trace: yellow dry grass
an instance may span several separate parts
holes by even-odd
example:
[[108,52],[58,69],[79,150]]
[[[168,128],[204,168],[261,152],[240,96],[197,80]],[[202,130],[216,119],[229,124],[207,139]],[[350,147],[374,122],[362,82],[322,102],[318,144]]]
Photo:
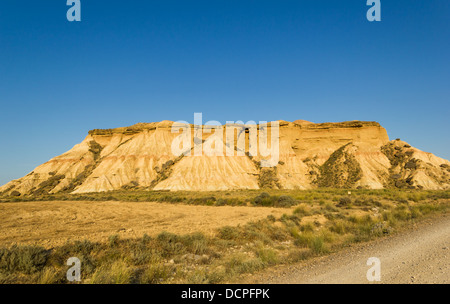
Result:
[[18,243],[38,244],[47,248],[60,245],[69,240],[75,240],[106,241],[109,236],[117,234],[122,238],[140,237],[144,234],[153,235],[166,231],[178,234],[185,234],[195,232],[202,232],[206,234],[213,234],[216,228],[227,226],[235,226],[267,217],[271,215],[278,217],[290,211],[285,208],[245,207],[238,207],[224,206],[220,207],[204,206],[191,206],[179,204],[173,204],[146,202],[75,202],[54,201],[50,202],[25,202],[0,204],[0,247]]

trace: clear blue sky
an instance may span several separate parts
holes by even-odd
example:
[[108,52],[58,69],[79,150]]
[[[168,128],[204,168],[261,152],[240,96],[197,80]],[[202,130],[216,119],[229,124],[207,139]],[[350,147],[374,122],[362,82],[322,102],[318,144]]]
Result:
[[366,18],[366,0],[282,0],[274,1],[254,0],[112,1],[82,0],[82,21],[69,23],[66,18],[66,0],[0,0],[0,95],[1,115],[0,184],[27,174],[40,164],[66,151],[84,139],[89,129],[121,127],[141,122],[168,120],[193,120],[193,112],[203,112],[204,120],[289,120],[303,119],[315,122],[358,120],[378,121],[387,129],[391,140],[399,137],[416,147],[445,158],[450,159],[449,129],[450,73],[450,0],[382,0],[382,21],[370,23]]

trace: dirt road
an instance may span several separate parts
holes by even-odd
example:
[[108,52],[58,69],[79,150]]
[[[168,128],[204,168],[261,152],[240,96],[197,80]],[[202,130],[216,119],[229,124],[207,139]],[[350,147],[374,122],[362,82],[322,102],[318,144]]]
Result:
[[367,271],[372,267],[366,265],[368,258],[373,257],[379,258],[381,262],[381,283],[403,284],[410,283],[441,283],[446,284],[450,283],[450,215],[441,218],[422,222],[412,229],[395,235],[366,244],[358,245],[331,255],[324,257],[297,266],[285,266],[253,278],[251,283],[282,283],[293,284],[304,283],[351,284],[356,283],[360,284],[369,283],[366,277]]

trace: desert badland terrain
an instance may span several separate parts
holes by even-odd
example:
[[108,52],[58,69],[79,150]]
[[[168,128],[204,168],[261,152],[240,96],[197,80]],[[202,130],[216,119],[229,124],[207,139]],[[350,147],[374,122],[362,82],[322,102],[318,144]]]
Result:
[[[217,155],[177,156],[172,153],[172,142],[179,135],[171,130],[172,122],[143,123],[128,127],[104,130],[92,130],[84,140],[69,151],[46,162],[24,177],[0,187],[0,195],[39,195],[57,193],[79,193],[100,192],[124,189],[205,191],[267,188],[272,189],[357,188],[379,189],[388,188],[441,190],[450,188],[450,161],[412,147],[401,140],[389,140],[386,130],[377,123],[356,121],[337,123],[325,123],[317,124],[299,120],[295,122],[279,121],[279,163],[273,168],[260,167],[261,155],[249,156],[249,130],[242,126],[236,128],[235,145],[241,139],[245,140],[245,154],[230,156]],[[215,135],[203,132],[201,141],[192,134],[192,147],[214,139]],[[229,125],[214,131],[225,133]],[[256,135],[260,137],[259,126]]]
[[[279,159],[275,167],[261,166],[264,156],[250,154],[249,137],[254,136],[261,140],[261,127],[235,126],[234,148],[224,145],[224,150],[233,149],[237,155],[173,155],[172,144],[178,134],[172,132],[172,122],[140,124],[122,128],[90,131],[86,138],[67,152],[44,163],[25,176],[0,187],[0,283],[66,283],[66,260],[73,256],[80,257],[83,266],[82,283],[209,283],[232,282],[244,274],[251,274],[276,265],[295,265],[339,251],[355,244],[386,237],[422,220],[449,214],[450,161],[412,147],[401,139],[389,140],[386,130],[375,122],[312,123],[300,120],[293,122],[279,121]],[[288,276],[278,277],[276,272],[256,276],[248,281],[266,280],[273,282],[327,281],[333,272],[327,265],[336,265],[328,262],[324,266],[308,271],[287,269]],[[420,251],[425,254],[448,241],[439,239],[440,232],[427,230],[430,234],[413,235],[394,250],[406,259],[412,252],[402,252],[413,247],[415,237],[428,247]],[[443,252],[439,252],[431,266],[439,266],[442,270],[432,277],[426,275],[423,280],[445,282],[449,265],[440,262]],[[217,139],[216,133],[203,133],[199,139],[192,131],[192,148]],[[389,253],[391,240],[377,248],[381,254]],[[417,260],[410,260],[418,265],[421,274],[428,265]],[[336,266],[353,265],[344,256]],[[228,125],[215,130],[225,136]],[[237,143],[243,140],[245,149],[239,151]],[[344,278],[351,281],[357,269]],[[389,265],[396,268],[398,259],[393,259]],[[352,257],[351,252],[344,251],[346,257]]]

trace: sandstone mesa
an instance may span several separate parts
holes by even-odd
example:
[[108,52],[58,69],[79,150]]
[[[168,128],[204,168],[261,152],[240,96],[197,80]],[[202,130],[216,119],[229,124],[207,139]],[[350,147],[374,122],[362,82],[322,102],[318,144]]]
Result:
[[[277,167],[265,168],[260,166],[261,157],[247,154],[240,156],[174,156],[170,147],[177,134],[171,132],[172,121],[136,124],[132,126],[113,129],[98,129],[90,131],[86,138],[67,152],[39,166],[26,176],[8,183],[0,188],[0,195],[38,195],[62,192],[71,193],[101,192],[121,189],[206,191],[248,189],[310,189],[326,187],[335,188],[367,188],[371,189],[392,188],[428,189],[450,189],[450,162],[434,155],[415,148],[400,140],[390,140],[385,129],[376,122],[353,121],[337,123],[314,123],[302,120],[291,122],[279,121],[279,161]],[[235,137],[235,144],[240,136],[245,136],[246,152],[248,152],[248,132],[242,132]],[[202,143],[215,134],[203,133]]]

